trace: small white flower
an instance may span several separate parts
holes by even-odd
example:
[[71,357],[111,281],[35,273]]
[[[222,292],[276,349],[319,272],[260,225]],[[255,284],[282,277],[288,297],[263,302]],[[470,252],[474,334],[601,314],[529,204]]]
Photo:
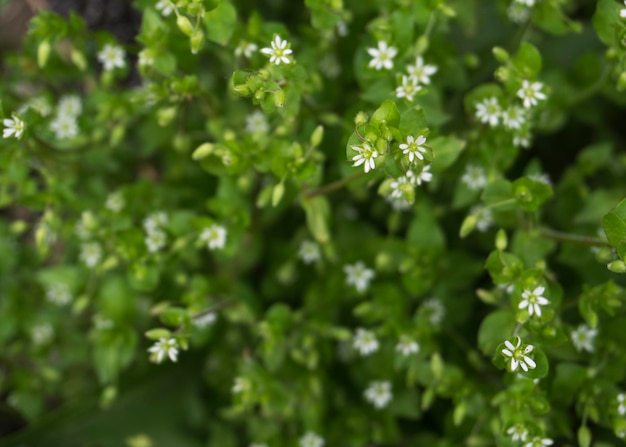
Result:
[[112,320],[110,319],[105,318],[99,315],[95,315],[93,318],[93,324],[96,330],[107,330],[113,328],[114,324]]
[[520,129],[526,120],[525,113],[524,109],[517,106],[512,106],[505,110],[502,114],[503,123],[507,128],[512,129]]
[[423,165],[422,169],[418,175],[415,175],[412,170],[407,171],[407,176],[412,184],[420,185],[424,182],[431,182],[433,175],[430,171],[431,165]]
[[385,69],[390,71],[393,67],[393,59],[397,54],[397,49],[394,47],[389,47],[385,41],[378,41],[377,46],[379,48],[368,48],[367,50],[368,54],[373,58],[369,63],[369,67],[373,67],[377,70]]
[[546,100],[546,95],[540,91],[543,87],[543,84],[539,82],[534,82],[532,83],[527,80],[522,81],[522,86],[517,92],[517,96],[523,100],[523,104],[525,108],[530,108],[538,104],[538,100]]
[[21,139],[25,128],[25,124],[23,120],[18,117],[17,115],[13,115],[12,118],[5,118],[3,121],[4,128],[3,133],[3,139],[14,137],[17,139]]
[[622,393],[621,393],[617,395],[618,407],[618,413],[623,416],[626,414],[626,394]]
[[355,151],[359,153],[352,157],[353,163],[352,167],[357,167],[364,164],[364,170],[366,174],[371,170],[375,169],[375,160],[378,156],[378,152],[368,144],[364,143],[362,147],[356,146],[350,146]]
[[303,240],[300,245],[298,252],[298,257],[306,264],[310,264],[320,259],[321,255],[320,249],[318,244],[312,241],[308,240]]
[[106,44],[98,54],[97,56],[99,61],[102,63],[105,71],[109,71],[118,68],[125,68],[125,53],[121,46],[114,45],[110,44]]
[[146,48],[144,49],[138,53],[138,65],[141,67],[149,67],[153,65],[154,63],[154,52],[152,49]]
[[109,194],[106,200],[105,205],[106,208],[115,213],[118,213],[124,209],[125,203],[124,197],[121,191],[117,191]]
[[242,41],[235,50],[235,56],[238,57],[244,56],[245,58],[250,59],[254,53],[258,50],[258,46],[253,43]]
[[536,366],[536,362],[526,355],[533,351],[534,347],[533,345],[522,346],[520,337],[516,337],[516,345],[514,345],[508,340],[504,341],[505,348],[501,351],[503,355],[510,358],[510,371],[515,372],[520,367],[526,372],[530,369],[534,369]]
[[387,381],[375,381],[370,383],[364,394],[366,400],[373,405],[378,409],[381,409],[387,406],[392,399],[391,383]]
[[490,97],[476,104],[476,117],[483,123],[487,123],[491,126],[494,127],[498,125],[501,114],[501,108],[496,97]]
[[487,178],[484,170],[482,167],[473,165],[467,165],[465,172],[461,178],[461,181],[466,184],[469,189],[476,190],[481,189],[485,187],[487,183]]
[[553,444],[553,440],[546,438],[535,437],[533,440],[523,445],[525,446],[522,447],[542,447],[549,446]]
[[470,214],[476,215],[477,217],[476,227],[480,232],[484,232],[488,230],[494,223],[492,214],[491,209],[479,206],[475,206],[470,210]]
[[227,234],[227,230],[222,226],[214,224],[209,227],[204,229],[201,234],[199,238],[201,242],[206,243],[209,250],[223,249],[226,243]]
[[[406,187],[405,185],[411,185],[410,181],[408,176],[402,176],[395,179],[394,181],[389,184],[392,189],[390,196],[395,199],[399,199],[405,196],[404,192]],[[411,186],[410,189],[414,189]]]
[[535,2],[535,0],[514,0],[515,3],[529,7],[530,7],[534,6]]
[[402,335],[398,343],[395,348],[397,352],[398,351],[404,356],[408,356],[415,353],[419,352],[420,347],[418,343],[409,336],[407,335]]
[[[626,18],[626,8],[622,8],[621,10],[620,8],[620,17],[622,18]],[[626,7],[626,0],[624,0],[624,3]]]
[[589,326],[583,324],[578,326],[571,334],[571,340],[575,348],[579,351],[585,350],[589,352],[594,352],[594,340],[597,335],[598,331],[589,327]]
[[336,27],[337,31],[337,34],[342,37],[343,37],[347,36],[349,31],[348,28],[348,27],[345,21],[342,21],[338,22]]
[[362,356],[366,356],[371,354],[377,351],[379,347],[379,343],[374,333],[371,331],[360,328],[357,329],[353,339],[353,346]]
[[410,75],[417,78],[418,82],[426,85],[430,84],[430,77],[438,71],[437,67],[433,65],[425,65],[422,56],[416,58],[415,65],[411,65],[407,66],[407,70]]
[[535,181],[541,182],[546,184],[552,187],[552,183],[550,178],[548,174],[540,172],[534,172],[536,173],[529,174],[528,177],[529,178]]
[[159,229],[154,229],[146,233],[145,239],[145,243],[149,252],[154,253],[160,250],[165,246],[167,241],[167,234]]
[[518,304],[518,309],[527,309],[530,316],[535,314],[539,317],[542,315],[541,306],[547,305],[550,301],[541,295],[545,292],[545,287],[539,286],[531,291],[526,289],[522,294],[523,300]]
[[269,132],[270,128],[267,118],[263,112],[257,110],[246,117],[246,132],[253,135],[258,134],[266,134]]
[[514,135],[513,141],[513,145],[517,147],[522,147],[526,148],[530,147],[530,136],[527,132],[523,134],[518,134]]
[[418,83],[418,79],[414,76],[409,76],[403,75],[402,78],[401,85],[396,88],[396,97],[400,99],[405,97],[409,102],[413,102],[414,96],[423,89]]
[[30,108],[36,111],[39,115],[43,117],[47,117],[51,113],[52,109],[48,100],[46,97],[41,96],[39,97],[32,98],[28,101],[18,110],[18,116],[24,113]]
[[65,95],[61,97],[57,106],[57,116],[66,116],[75,118],[81,114],[82,110],[82,103],[80,98],[76,95]]
[[159,0],[155,7],[164,17],[168,17],[173,12],[175,8],[175,4],[170,0]]
[[59,140],[71,139],[76,137],[79,132],[78,124],[76,119],[74,116],[64,115],[58,114],[54,120],[50,122],[50,130],[55,134],[55,138]]
[[286,40],[282,40],[279,35],[275,35],[271,43],[271,48],[267,47],[261,49],[260,52],[265,55],[270,57],[270,62],[276,65],[280,65],[282,63],[289,64],[293,61],[289,55],[293,54],[291,48],[287,48],[289,44]]
[[320,436],[314,432],[308,431],[299,439],[299,447],[324,447],[325,443],[324,439]]
[[399,198],[391,197],[390,195],[385,197],[385,199],[391,206],[394,211],[405,211],[410,210],[412,206],[404,197]]
[[177,341],[173,338],[165,339],[167,338],[160,338],[152,347],[148,349],[148,352],[152,354],[151,356],[151,360],[157,363],[161,363],[167,356],[173,362],[177,361],[178,350],[178,346]]
[[528,431],[523,424],[518,423],[508,429],[506,433],[511,436],[513,441],[526,441],[528,435]]
[[433,326],[437,326],[441,324],[444,318],[446,313],[446,309],[441,300],[433,297],[423,302],[422,307],[422,312],[425,312],[428,317],[429,321]]
[[143,224],[145,231],[146,229],[147,234],[160,229],[165,225],[166,225],[168,221],[168,217],[166,213],[162,211],[158,211],[150,214],[144,219]]
[[44,323],[34,326],[31,330],[31,336],[34,344],[39,345],[47,344],[51,340],[54,335],[54,330],[52,326],[48,323]]
[[530,17],[531,11],[529,8],[522,5],[514,1],[509,5],[507,11],[507,15],[510,21],[517,24],[522,24],[526,22]]
[[198,316],[194,317],[192,320],[192,324],[199,329],[203,329],[214,324],[217,320],[217,313],[210,311],[212,312],[207,312]]
[[344,265],[343,269],[346,276],[346,282],[348,285],[352,285],[360,292],[364,292],[369,286],[370,281],[374,278],[375,274],[373,270],[367,268],[361,260],[353,264]]
[[240,377],[236,377],[234,381],[234,383],[231,390],[233,394],[238,394],[246,392],[249,392],[252,388],[252,383],[249,378]]
[[59,306],[64,306],[70,303],[72,299],[72,295],[70,289],[67,284],[63,283],[52,283],[47,287],[46,292],[46,300],[50,302]]
[[83,263],[88,267],[93,268],[99,263],[102,256],[102,249],[99,243],[95,242],[90,242],[82,244],[80,254],[80,258]]
[[426,139],[423,135],[419,135],[416,139],[414,136],[408,135],[406,143],[402,143],[398,146],[403,152],[403,154],[408,155],[411,164],[415,159],[424,160],[424,156],[422,155],[426,153],[426,149],[423,145],[426,143]]

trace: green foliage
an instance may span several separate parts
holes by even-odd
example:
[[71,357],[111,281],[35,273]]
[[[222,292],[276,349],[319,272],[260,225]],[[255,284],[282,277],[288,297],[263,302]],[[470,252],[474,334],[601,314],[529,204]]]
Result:
[[0,434],[3,445],[288,447],[351,446],[504,446],[560,445],[615,446],[626,437],[626,334],[626,275],[626,167],[620,111],[626,104],[626,7],[619,1],[497,0],[360,1],[322,0],[255,2],[236,0],[138,0],[133,3],[142,19],[134,41],[120,43],[106,30],[91,30],[82,16],[40,11],[31,21],[21,50],[3,57],[0,111],[3,127],[0,152]]

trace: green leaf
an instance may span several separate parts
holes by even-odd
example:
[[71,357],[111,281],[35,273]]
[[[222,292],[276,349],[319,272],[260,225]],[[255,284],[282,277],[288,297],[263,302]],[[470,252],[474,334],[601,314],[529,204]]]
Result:
[[400,113],[394,101],[390,100],[385,100],[382,104],[373,114],[370,119],[370,124],[381,129],[390,128],[398,128],[400,123]]
[[466,143],[462,140],[452,137],[437,137],[428,142],[433,149],[434,159],[432,163],[432,172],[437,173],[441,172],[454,163],[464,148]]
[[511,210],[515,209],[515,202],[512,188],[512,184],[508,181],[503,179],[499,179],[491,182],[487,185],[481,196],[483,203],[499,211]]
[[546,200],[552,196],[552,190],[550,186],[545,183],[540,181],[536,181],[526,177],[522,177],[514,182],[512,186],[518,205],[525,211],[536,211]]
[[622,259],[626,259],[626,199],[624,199],[610,212],[605,215],[602,220],[602,226],[609,242],[617,249],[619,255]]
[[445,244],[445,236],[440,226],[431,206],[425,202],[420,202],[417,206],[415,215],[409,227],[407,235],[407,242],[412,246],[423,248],[444,248]]
[[543,1],[536,4],[533,11],[533,23],[546,32],[555,35],[561,35],[571,31],[580,32],[581,26],[578,22],[572,21],[565,13],[562,9],[562,2],[548,1]]
[[412,135],[418,132],[427,127],[427,123],[426,116],[422,108],[417,107],[406,110],[402,113],[399,126],[399,131],[403,134],[408,134]]
[[221,45],[226,45],[235,29],[237,22],[237,13],[235,7],[230,3],[226,1],[222,1],[215,9],[206,13],[204,19],[206,30],[206,38]]
[[541,70],[542,64],[542,60],[541,55],[535,46],[527,42],[521,42],[519,49],[512,61],[513,65],[526,76],[525,77],[533,79],[538,75]]
[[550,397],[559,402],[569,405],[573,403],[580,389],[587,378],[587,370],[585,367],[572,363],[559,363],[555,369],[555,376],[550,389]]
[[329,225],[330,217],[330,206],[327,198],[322,196],[318,196],[313,198],[305,198],[300,202],[305,210],[307,225],[311,233],[318,242],[324,244],[330,241]]
[[609,46],[616,46],[618,39],[618,34],[622,27],[620,23],[620,20],[618,12],[618,4],[612,0],[599,0],[597,4],[597,8],[592,20],[593,25],[598,36],[603,43]]
[[503,309],[490,313],[481,323],[478,333],[478,346],[485,355],[494,355],[496,347],[502,343],[506,339],[510,337],[517,323],[516,322],[514,313],[509,310]]

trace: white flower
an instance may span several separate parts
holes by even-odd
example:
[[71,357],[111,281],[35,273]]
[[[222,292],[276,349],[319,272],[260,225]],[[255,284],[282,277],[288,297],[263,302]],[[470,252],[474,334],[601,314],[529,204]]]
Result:
[[377,70],[385,69],[390,71],[393,67],[393,59],[397,54],[397,49],[394,47],[389,47],[385,41],[378,41],[377,46],[379,48],[368,48],[367,51],[372,58],[369,64],[369,67],[373,67]]
[[411,65],[407,66],[407,70],[409,74],[417,79],[421,83],[426,85],[430,84],[430,77],[437,72],[437,67],[433,65],[425,65],[422,56],[416,58],[415,65]]
[[310,264],[320,259],[321,255],[320,249],[318,244],[312,241],[308,240],[303,240],[300,245],[298,252],[298,257],[306,264]]
[[88,243],[84,243],[81,247],[80,256],[81,261],[88,267],[93,268],[99,263],[102,256],[102,249],[99,243],[95,242]]
[[385,200],[390,203],[390,204],[394,211],[406,211],[410,209],[411,209],[411,203],[410,203],[403,197],[399,198],[391,197],[390,195],[385,197]]
[[546,95],[540,91],[543,87],[543,84],[539,82],[534,82],[532,83],[527,80],[522,81],[522,86],[517,92],[517,96],[523,100],[523,104],[525,108],[529,108],[538,104],[538,100],[546,100]]
[[492,214],[491,209],[479,206],[475,206],[470,210],[470,214],[476,215],[477,217],[476,227],[480,232],[484,232],[488,230],[494,223]]
[[138,57],[138,65],[141,67],[149,67],[153,65],[154,63],[154,51],[148,48],[146,48],[139,52]]
[[77,121],[74,116],[64,115],[59,114],[55,118],[50,124],[50,130],[55,134],[55,138],[59,140],[70,139],[75,138],[78,134],[79,130]]
[[93,324],[96,330],[104,330],[111,329],[114,325],[113,321],[109,319],[103,317],[99,315],[95,315],[93,318]]
[[535,2],[535,0],[514,0],[515,3],[529,7],[530,7],[534,6]]
[[526,441],[528,435],[528,431],[525,427],[525,426],[519,423],[513,426],[512,426],[508,429],[506,433],[511,436],[513,441]]
[[517,147],[521,147],[528,148],[530,145],[530,136],[527,132],[523,134],[518,134],[514,135],[513,141],[513,145]]
[[504,125],[508,128],[513,129],[520,129],[526,120],[525,113],[524,109],[517,106],[512,106],[507,109],[502,113],[502,117]]
[[594,352],[594,340],[597,335],[598,331],[589,327],[589,326],[583,324],[578,326],[571,334],[571,340],[575,348],[579,351],[587,350],[589,352]]
[[223,249],[225,245],[227,236],[227,230],[222,226],[214,224],[209,227],[204,229],[200,235],[200,241],[206,243],[209,250]]
[[157,363],[161,363],[167,355],[172,362],[177,362],[178,349],[177,341],[173,338],[165,339],[167,338],[161,338],[147,351],[152,354],[151,356],[151,360]]
[[398,343],[395,348],[397,352],[398,350],[402,355],[407,356],[419,352],[420,347],[418,343],[411,338],[410,336],[406,335],[402,335]]
[[80,115],[82,111],[82,103],[80,98],[76,95],[65,95],[61,97],[57,106],[57,116],[61,116],[76,117]]
[[352,167],[357,167],[364,164],[364,170],[366,174],[371,170],[375,169],[375,160],[378,156],[378,152],[368,144],[364,143],[362,147],[356,146],[350,146],[355,151],[359,153],[352,157],[353,163]]
[[[392,183],[391,181],[390,186],[392,189],[390,196],[395,199],[399,199],[404,197],[404,191],[405,189],[404,185],[410,185],[410,181],[408,176],[402,176],[395,179]],[[411,186],[410,189],[414,189]]]
[[72,296],[70,289],[67,284],[63,283],[51,283],[46,290],[46,300],[59,306],[64,306],[71,302]]
[[158,251],[163,248],[166,244],[167,240],[167,236],[164,232],[159,229],[154,229],[146,233],[145,239],[145,243],[149,252],[154,253]]
[[158,230],[162,227],[168,223],[168,217],[166,213],[162,211],[158,211],[150,214],[144,219],[143,224],[144,228],[148,234],[156,230]]
[[536,173],[529,174],[528,177],[529,178],[535,181],[541,182],[546,184],[552,187],[552,183],[550,178],[548,174],[540,172],[534,172]]
[[253,43],[242,41],[235,50],[235,56],[238,57],[244,56],[248,59],[252,58],[253,53],[258,50],[258,46]]
[[424,182],[431,182],[433,174],[430,171],[431,165],[424,165],[419,175],[415,175],[411,170],[407,171],[407,176],[412,184],[420,185]]
[[371,354],[377,351],[379,347],[379,343],[374,333],[371,331],[360,328],[357,329],[353,339],[353,346],[362,356],[366,356]]
[[393,397],[391,389],[391,383],[387,381],[375,381],[370,383],[368,387],[364,393],[365,399],[379,409],[386,407]]
[[514,23],[518,24],[522,24],[528,20],[530,16],[531,10],[528,8],[514,1],[509,5],[509,8],[507,10],[507,15],[510,20]]
[[32,98],[23,105],[19,110],[18,115],[25,113],[30,107],[37,112],[40,116],[44,117],[48,116],[51,112],[51,107],[46,97],[41,96],[39,97]]
[[267,47],[261,49],[260,52],[265,55],[270,57],[270,63],[274,63],[275,65],[279,65],[282,63],[286,64],[290,64],[292,61],[291,57],[288,56],[292,54],[292,49],[287,48],[289,44],[286,40],[282,40],[278,35],[275,35],[271,43],[271,48]]
[[420,160],[424,160],[424,156],[422,155],[426,153],[426,148],[422,146],[426,143],[426,139],[423,135],[419,135],[416,139],[414,136],[408,135],[406,143],[402,143],[398,146],[402,150],[404,154],[409,156],[409,162],[413,162],[416,158]]
[[161,12],[161,13],[164,17],[168,17],[173,12],[175,8],[175,4],[170,0],[160,0],[155,6],[156,9]]
[[547,305],[550,302],[545,297],[541,296],[545,291],[545,287],[541,286],[537,286],[533,291],[525,290],[522,294],[523,300],[518,304],[518,309],[524,309],[528,308],[528,312],[531,317],[534,313],[539,317],[542,315],[541,306]]
[[434,326],[440,325],[444,318],[446,313],[446,309],[441,300],[433,297],[423,302],[422,307],[422,312],[425,312],[427,315],[430,323]]
[[246,116],[246,132],[250,134],[267,134],[270,129],[268,121],[264,113],[260,111],[256,111]]
[[485,172],[483,168],[478,166],[472,165],[467,165],[465,172],[461,178],[461,181],[467,185],[467,187],[473,190],[483,189],[487,183],[487,180]]
[[503,355],[510,358],[510,371],[515,372],[520,366],[526,373],[529,369],[533,369],[536,367],[536,363],[529,357],[526,355],[533,351],[534,347],[533,345],[522,346],[520,337],[516,337],[516,345],[514,345],[508,340],[504,341],[505,348],[501,351]]
[[250,391],[252,388],[252,383],[249,378],[240,377],[236,377],[234,381],[234,383],[231,390],[233,394],[238,394]]
[[325,443],[324,439],[320,436],[313,432],[307,431],[299,440],[299,447],[324,447]]
[[42,345],[47,343],[51,340],[54,335],[54,330],[52,326],[48,323],[45,323],[34,326],[31,330],[31,335],[34,344],[38,345]]
[[268,445],[263,443],[253,443],[248,446],[250,447],[268,447]]
[[346,283],[349,285],[354,285],[358,292],[364,292],[369,286],[370,281],[374,278],[375,274],[373,270],[367,268],[362,261],[359,261],[354,264],[350,265],[350,264],[344,266],[343,269],[346,276]]
[[192,320],[192,324],[199,329],[203,329],[215,323],[217,319],[217,313],[210,311],[195,317]]
[[109,194],[106,200],[105,207],[115,213],[119,213],[123,209],[125,205],[124,197],[121,191],[117,191]]
[[626,394],[622,393],[621,393],[617,395],[618,406],[618,410],[619,414],[623,416],[624,415],[626,414]]
[[97,227],[97,223],[93,215],[90,211],[83,211],[81,214],[81,219],[76,223],[75,228],[75,233],[80,239],[85,240],[90,238]]
[[409,76],[403,75],[402,78],[401,85],[396,88],[396,97],[400,99],[405,97],[408,101],[412,102],[415,96],[418,92],[422,90],[422,87],[418,85],[418,79],[414,76]]
[[[621,10],[620,8],[620,17],[622,18],[626,18],[626,8],[622,8]],[[624,0],[624,3],[626,7],[626,0]]]
[[114,45],[110,44],[106,44],[98,54],[97,56],[99,61],[103,64],[105,71],[109,71],[118,68],[125,68],[125,53],[121,46]]
[[3,138],[16,137],[14,138],[19,139],[22,137],[25,127],[24,121],[20,119],[17,115],[13,115],[12,118],[5,118],[3,121],[4,128],[3,133]]
[[542,447],[549,446],[553,444],[553,440],[546,438],[535,437],[533,440],[523,445],[525,446],[522,447]]
[[477,104],[476,105],[476,117],[483,123],[487,123],[493,127],[498,126],[501,113],[501,108],[496,97],[491,97],[485,99]]

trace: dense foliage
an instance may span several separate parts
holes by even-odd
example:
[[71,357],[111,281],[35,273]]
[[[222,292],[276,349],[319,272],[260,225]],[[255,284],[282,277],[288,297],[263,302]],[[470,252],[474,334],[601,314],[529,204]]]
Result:
[[614,0],[322,0],[254,2],[247,0],[135,0],[142,22],[135,41],[122,45],[107,31],[89,29],[80,15],[41,11],[31,22],[21,52],[5,56],[0,87],[3,136],[0,147],[0,429],[8,445],[109,446],[450,446],[613,446],[626,436],[626,322],[624,282],[626,267],[626,164],[624,124],[626,99],[626,5]]

